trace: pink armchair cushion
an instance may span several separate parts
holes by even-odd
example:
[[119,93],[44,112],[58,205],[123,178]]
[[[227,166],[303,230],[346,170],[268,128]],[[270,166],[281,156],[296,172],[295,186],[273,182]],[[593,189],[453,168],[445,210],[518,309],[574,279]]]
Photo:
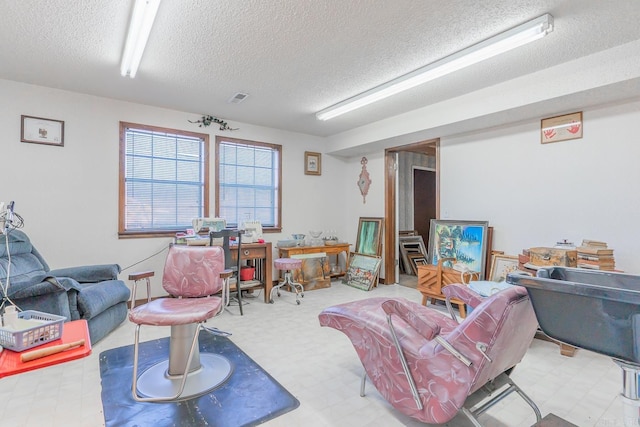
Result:
[[222,300],[218,297],[206,297],[204,298],[187,298],[183,299],[175,298],[163,298],[154,300],[146,304],[137,307],[129,312],[129,320],[134,323],[144,325],[161,326],[182,325],[202,322],[215,316],[221,310]]
[[205,247],[191,246],[180,246],[174,245],[170,247],[165,264],[162,283],[164,288],[170,295],[186,297],[200,297],[214,294],[222,290],[223,280],[220,276],[225,267],[223,248],[216,246]]
[[[535,333],[537,322],[526,292],[523,288],[513,287],[483,300],[465,320],[459,325],[446,315],[435,310],[404,299],[371,298],[327,308],[319,315],[320,324],[337,329],[349,337],[371,381],[386,400],[400,412],[426,423],[445,423],[454,417],[470,394],[501,373],[518,363],[525,353]],[[418,409],[412,395],[386,321],[384,306],[391,312],[405,313],[392,319],[402,349],[418,389],[423,409]],[[433,322],[440,328],[439,335],[473,363],[468,367],[434,340],[427,338]],[[494,361],[489,363],[475,345],[479,342],[486,344],[488,356]]]

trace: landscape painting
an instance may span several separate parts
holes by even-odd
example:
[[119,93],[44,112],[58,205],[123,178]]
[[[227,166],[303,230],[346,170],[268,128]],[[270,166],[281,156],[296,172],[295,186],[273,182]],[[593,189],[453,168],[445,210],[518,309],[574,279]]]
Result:
[[472,271],[479,272],[481,277],[485,277],[485,272],[487,245],[487,237],[488,221],[469,221],[439,220],[431,219],[428,252],[430,263],[436,265],[441,258],[455,258],[454,262],[443,263],[445,267],[453,267],[454,263],[463,264]]

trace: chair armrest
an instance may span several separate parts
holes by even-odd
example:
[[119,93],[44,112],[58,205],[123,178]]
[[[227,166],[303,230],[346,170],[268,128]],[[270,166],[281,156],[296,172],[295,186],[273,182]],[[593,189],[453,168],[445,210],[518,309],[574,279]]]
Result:
[[443,287],[442,292],[448,299],[455,298],[474,308],[478,306],[482,302],[484,298],[466,286],[459,284],[451,284]]
[[108,280],[115,280],[120,272],[120,266],[117,264],[105,264],[103,265],[95,265],[74,267],[58,269],[49,271],[48,274],[55,277],[70,277],[80,283],[96,283]]
[[389,300],[382,303],[382,308],[387,315],[395,315],[399,317],[423,337],[428,340],[431,340],[440,333],[440,326],[433,322],[427,320],[418,316],[408,307],[396,300]]
[[[63,284],[52,278],[44,278],[41,282],[28,283],[30,282],[17,283],[11,282],[8,291],[8,297],[14,299],[18,299],[38,297],[52,293],[62,292],[67,290]],[[4,290],[0,288],[0,298],[4,298]]]
[[140,272],[132,273],[128,276],[128,280],[132,280],[135,281],[144,279],[152,277],[155,275],[155,271],[143,271],[145,272]]

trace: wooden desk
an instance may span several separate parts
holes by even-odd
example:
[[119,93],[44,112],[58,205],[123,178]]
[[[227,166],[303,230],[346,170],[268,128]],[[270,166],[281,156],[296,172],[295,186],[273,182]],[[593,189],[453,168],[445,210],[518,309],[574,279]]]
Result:
[[[264,287],[264,302],[269,304],[271,290],[273,286],[272,265],[273,265],[272,256],[272,245],[269,241],[264,243],[242,243],[241,248],[241,260],[246,261],[252,266],[256,268],[255,278],[263,284],[253,287],[254,288]],[[237,246],[231,245],[232,256],[234,260],[237,260],[237,255],[238,251]]]
[[[346,243],[341,243],[334,245],[312,246],[299,246],[282,248],[278,248],[280,258],[289,258],[295,255],[324,253],[338,257],[340,253],[344,252],[346,259],[346,267],[348,267],[349,262],[350,244]],[[325,266],[325,272],[324,276],[330,279],[337,277],[344,276],[345,272],[343,271],[336,274],[331,273],[328,262]],[[301,280],[300,283],[304,285],[309,281]]]

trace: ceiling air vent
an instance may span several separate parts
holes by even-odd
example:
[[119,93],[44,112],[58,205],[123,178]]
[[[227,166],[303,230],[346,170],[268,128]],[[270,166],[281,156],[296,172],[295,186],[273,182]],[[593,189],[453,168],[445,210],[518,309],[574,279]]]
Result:
[[228,103],[237,104],[238,104],[245,100],[249,95],[245,93],[241,93],[239,92],[234,95],[228,100]]

